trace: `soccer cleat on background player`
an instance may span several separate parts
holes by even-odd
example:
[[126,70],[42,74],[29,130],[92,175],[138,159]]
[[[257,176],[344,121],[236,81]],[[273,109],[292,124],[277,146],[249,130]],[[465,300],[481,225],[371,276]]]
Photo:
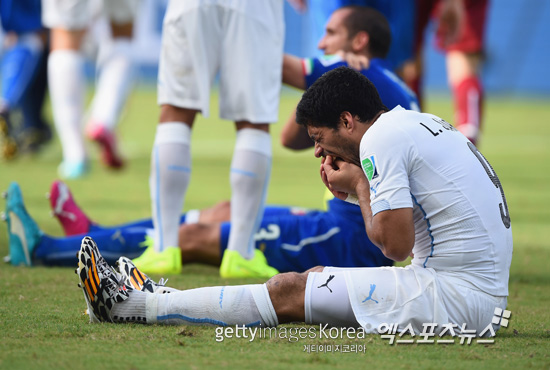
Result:
[[116,316],[112,317],[111,312],[114,305],[127,299],[132,288],[124,283],[124,278],[111,267],[101,255],[97,246],[91,237],[83,237],[80,250],[77,255],[78,261],[78,265],[76,272],[79,277],[80,283],[87,304],[91,322],[107,322],[120,321]]
[[66,179],[77,179],[82,177],[86,175],[89,171],[89,165],[87,160],[83,161],[72,162],[64,161],[58,166],[58,173],[61,178]]
[[17,183],[12,182],[9,187],[6,198],[6,206],[5,217],[8,225],[9,247],[10,253],[9,258],[12,265],[21,265],[32,266],[32,258],[34,250],[39,243],[43,234],[35,222],[30,216],[26,210],[20,188]]
[[115,169],[119,169],[124,166],[124,162],[118,151],[116,137],[114,133],[102,125],[94,124],[88,125],[87,133],[88,137],[99,145],[102,151],[102,162],[109,167]]
[[132,261],[141,271],[150,274],[158,274],[162,275],[175,274],[180,274],[182,270],[182,266],[181,251],[179,247],[169,247],[160,253],[155,250],[154,245],[147,243],[148,244],[147,248],[142,255]]
[[0,115],[0,154],[4,159],[9,160],[13,159],[17,154],[18,150],[18,146],[13,134],[8,112],[2,112]]
[[125,284],[133,287],[134,289],[146,292],[155,293],[170,293],[171,289],[164,291],[167,280],[161,278],[158,284],[138,269],[129,258],[123,256],[118,259],[117,264],[118,271],[125,278]]
[[53,214],[61,224],[67,236],[87,233],[90,229],[91,221],[76,203],[68,187],[64,182],[57,180],[52,183],[49,195],[49,199]]
[[270,278],[279,273],[276,269],[268,265],[264,254],[260,250],[256,249],[255,250],[253,259],[248,260],[241,256],[239,251],[225,250],[220,268],[220,276],[224,278],[238,278],[255,277]]

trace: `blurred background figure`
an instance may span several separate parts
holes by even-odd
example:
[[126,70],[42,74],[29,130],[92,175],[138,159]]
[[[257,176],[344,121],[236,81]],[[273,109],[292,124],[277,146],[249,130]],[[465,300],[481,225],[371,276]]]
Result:
[[42,108],[47,86],[47,34],[41,24],[41,5],[40,0],[0,0],[0,17],[4,36],[2,48],[2,62],[0,68],[0,83],[1,87],[0,104],[0,156],[7,160],[13,159],[19,153],[34,152],[51,139],[52,133],[42,114]]
[[[313,26],[313,40],[319,49],[322,49],[322,43],[325,33],[326,24],[333,12],[342,7],[347,6],[364,6],[374,8],[383,14],[388,21],[390,25],[392,36],[392,41],[390,49],[387,55],[384,59],[384,67],[399,74],[405,63],[412,58],[413,54],[414,38],[414,34],[410,31],[414,28],[415,14],[415,0],[402,0],[398,1],[376,0],[308,0],[308,13],[309,19]],[[353,28],[359,27],[354,25]]]
[[85,58],[82,48],[86,34],[98,11],[109,19],[112,42],[102,45],[98,56],[97,65],[98,73],[96,89],[86,127],[86,135],[101,147],[103,163],[112,169],[120,169],[125,164],[118,151],[114,130],[119,118],[120,113],[129,93],[132,76],[132,42],[134,20],[139,4],[138,0],[118,0],[102,1],[80,0],[42,0],[43,11],[42,18],[45,25],[51,29],[51,49],[48,68],[49,85],[54,121],[63,148],[63,160],[58,169],[61,178],[79,178],[89,170],[88,159],[82,133],[86,87],[86,80],[84,70]]
[[480,69],[484,55],[484,36],[487,17],[488,0],[416,0],[415,55],[415,60],[404,69],[403,78],[416,93],[422,105],[422,98],[423,58],[422,53],[426,29],[431,20],[435,25],[435,35],[438,48],[444,51],[446,56],[447,79],[453,96],[455,113],[454,122],[456,127],[475,144],[478,142],[481,126],[483,95],[482,81],[480,77]]

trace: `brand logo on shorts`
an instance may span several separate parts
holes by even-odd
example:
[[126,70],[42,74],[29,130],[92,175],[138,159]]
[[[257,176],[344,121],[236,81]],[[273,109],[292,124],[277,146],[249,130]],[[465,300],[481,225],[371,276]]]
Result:
[[362,166],[365,173],[369,182],[375,179],[379,176],[376,166],[376,155],[372,155],[362,160]]
[[371,300],[378,304],[379,302],[376,300],[372,298],[373,293],[376,288],[376,285],[374,284],[370,284],[370,289],[369,296],[365,298],[366,299],[361,302],[363,303],[369,300]]
[[329,282],[334,279],[335,276],[333,275],[329,275],[329,277],[325,283],[317,287],[319,288],[326,287],[331,293],[333,292],[328,285]]

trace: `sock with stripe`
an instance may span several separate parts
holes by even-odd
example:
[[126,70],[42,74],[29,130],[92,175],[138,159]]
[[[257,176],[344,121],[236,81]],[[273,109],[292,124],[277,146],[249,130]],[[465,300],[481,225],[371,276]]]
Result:
[[154,235],[155,249],[161,253],[166,247],[178,247],[178,234],[180,223],[180,218],[186,192],[191,176],[191,157],[190,150],[191,128],[182,122],[169,122],[158,125],[151,159],[150,188],[153,222],[155,230]]
[[455,105],[455,121],[457,129],[475,144],[479,137],[480,132],[483,98],[482,88],[479,78],[474,76],[465,79],[460,83],[453,90]]
[[[265,284],[251,285],[208,287],[175,292],[168,294],[146,294],[146,310],[147,323],[154,323],[170,325],[202,325],[206,324],[223,326],[230,325],[265,326],[271,327],[278,325],[278,320]],[[126,302],[131,302],[133,298],[133,293],[130,297]]]
[[271,142],[270,134],[260,130],[247,128],[238,131],[231,167],[230,181],[232,190],[231,205],[231,228],[227,250],[237,250],[244,258],[252,258],[254,251],[254,235],[258,230],[265,205],[272,161]]

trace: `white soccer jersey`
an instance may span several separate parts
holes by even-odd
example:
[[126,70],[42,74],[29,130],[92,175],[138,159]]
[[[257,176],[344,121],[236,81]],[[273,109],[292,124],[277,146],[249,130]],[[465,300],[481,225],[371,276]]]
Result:
[[360,152],[362,167],[370,183],[372,216],[382,211],[403,208],[413,208],[415,239],[413,265],[432,268],[440,275],[457,277],[485,292],[495,296],[508,296],[509,271],[512,254],[512,235],[509,215],[502,187],[491,166],[468,139],[442,119],[430,114],[409,111],[397,107],[390,112],[383,114],[367,131],[361,141]]

